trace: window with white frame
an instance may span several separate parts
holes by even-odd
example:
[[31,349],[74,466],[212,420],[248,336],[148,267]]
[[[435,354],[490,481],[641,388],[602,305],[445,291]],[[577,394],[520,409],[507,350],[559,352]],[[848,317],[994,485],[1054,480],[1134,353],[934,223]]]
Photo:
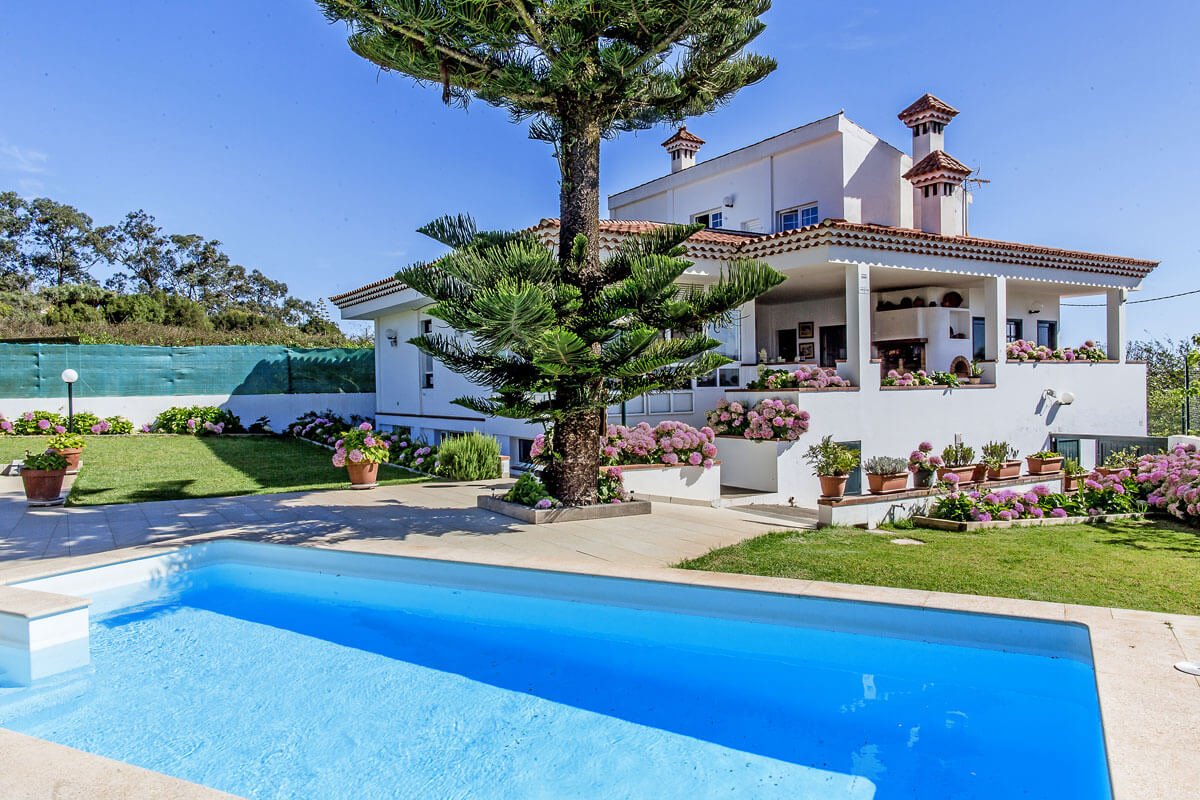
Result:
[[699,214],[693,215],[692,219],[693,223],[704,225],[711,229],[716,229],[723,228],[723,211],[719,210],[713,210]]
[[[422,375],[422,387],[428,389],[434,387],[434,380],[433,376],[434,364],[434,359],[432,355],[425,353],[421,353]],[[431,335],[433,331],[433,321],[429,319],[421,321],[421,331],[423,335]]]
[[708,335],[721,343],[714,351],[732,360],[732,364],[720,368],[696,380],[696,387],[737,387],[740,383],[741,337],[741,319],[735,316],[733,320],[723,324],[710,324],[707,331]]
[[778,231],[786,231],[817,224],[820,220],[817,202],[807,205],[779,212],[778,217]]

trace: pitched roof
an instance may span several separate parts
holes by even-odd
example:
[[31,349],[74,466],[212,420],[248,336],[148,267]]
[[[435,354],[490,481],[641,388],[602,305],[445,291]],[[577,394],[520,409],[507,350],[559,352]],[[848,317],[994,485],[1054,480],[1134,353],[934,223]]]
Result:
[[926,93],[898,114],[900,120],[906,122],[910,119],[924,115],[944,117],[947,121],[957,115],[959,111],[931,94]]
[[944,172],[966,176],[971,174],[971,169],[943,151],[939,150],[934,150],[922,159],[901,177],[911,180],[917,177]]
[[[1160,262],[967,236],[949,236],[908,228],[828,219],[820,223],[793,230],[769,234],[705,229],[694,234],[685,242],[690,255],[725,259],[733,257],[760,258],[820,246],[831,245],[949,257],[960,259],[1093,273],[1139,279],[1146,277]],[[342,309],[409,288],[393,277],[329,298]],[[647,233],[668,223],[649,221],[600,220],[601,243],[616,244],[628,236]],[[560,224],[558,219],[546,218],[528,230],[549,246],[556,244],[554,233]]]
[[686,130],[686,125],[679,128],[672,136],[662,143],[662,147],[666,147],[677,142],[686,142],[698,145],[703,145],[706,141]]

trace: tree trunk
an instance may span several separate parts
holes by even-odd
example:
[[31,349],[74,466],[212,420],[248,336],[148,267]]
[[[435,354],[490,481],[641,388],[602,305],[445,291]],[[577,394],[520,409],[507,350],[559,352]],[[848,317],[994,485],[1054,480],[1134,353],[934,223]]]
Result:
[[[562,136],[559,153],[561,170],[559,259],[564,271],[581,289],[583,302],[587,305],[601,288],[599,249],[599,159],[601,128],[595,114],[584,104],[564,100],[559,107]],[[566,505],[588,505],[596,502],[599,473],[599,434],[604,408],[572,411],[555,426],[552,448],[553,465],[546,475],[549,491]],[[578,392],[560,391],[556,396],[568,409],[582,398],[592,395],[599,386],[582,386]],[[581,234],[588,240],[582,259],[573,258],[574,239]]]

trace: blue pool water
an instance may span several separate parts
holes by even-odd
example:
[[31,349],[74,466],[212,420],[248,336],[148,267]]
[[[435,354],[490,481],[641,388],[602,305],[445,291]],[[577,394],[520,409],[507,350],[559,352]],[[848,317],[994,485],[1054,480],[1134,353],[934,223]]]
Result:
[[[1082,660],[514,595],[347,578],[244,565],[214,565],[198,569],[92,621],[92,667],[27,688],[0,688],[0,726],[252,798],[879,798],[1110,798],[1093,670]],[[121,606],[121,598],[97,596],[97,608]]]

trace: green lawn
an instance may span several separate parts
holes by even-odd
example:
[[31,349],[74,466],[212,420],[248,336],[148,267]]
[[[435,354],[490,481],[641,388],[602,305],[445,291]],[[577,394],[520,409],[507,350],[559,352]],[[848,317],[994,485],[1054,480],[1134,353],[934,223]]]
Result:
[[[93,505],[340,488],[349,486],[346,470],[333,467],[329,450],[294,439],[259,437],[202,437],[161,435],[88,436],[81,470],[70,492],[67,505]],[[37,450],[44,447],[44,437],[0,437],[0,458],[6,463],[23,456],[26,449]],[[385,465],[379,471],[380,484],[401,484],[425,480],[422,476]]]
[[[868,532],[856,529],[832,528],[815,531],[775,532],[681,563],[682,568],[949,592],[1149,610],[1200,615],[1200,531],[1173,522],[1156,520],[1001,529],[975,533],[956,533],[919,529]],[[925,545],[896,545],[890,539],[908,537],[924,541]]]

